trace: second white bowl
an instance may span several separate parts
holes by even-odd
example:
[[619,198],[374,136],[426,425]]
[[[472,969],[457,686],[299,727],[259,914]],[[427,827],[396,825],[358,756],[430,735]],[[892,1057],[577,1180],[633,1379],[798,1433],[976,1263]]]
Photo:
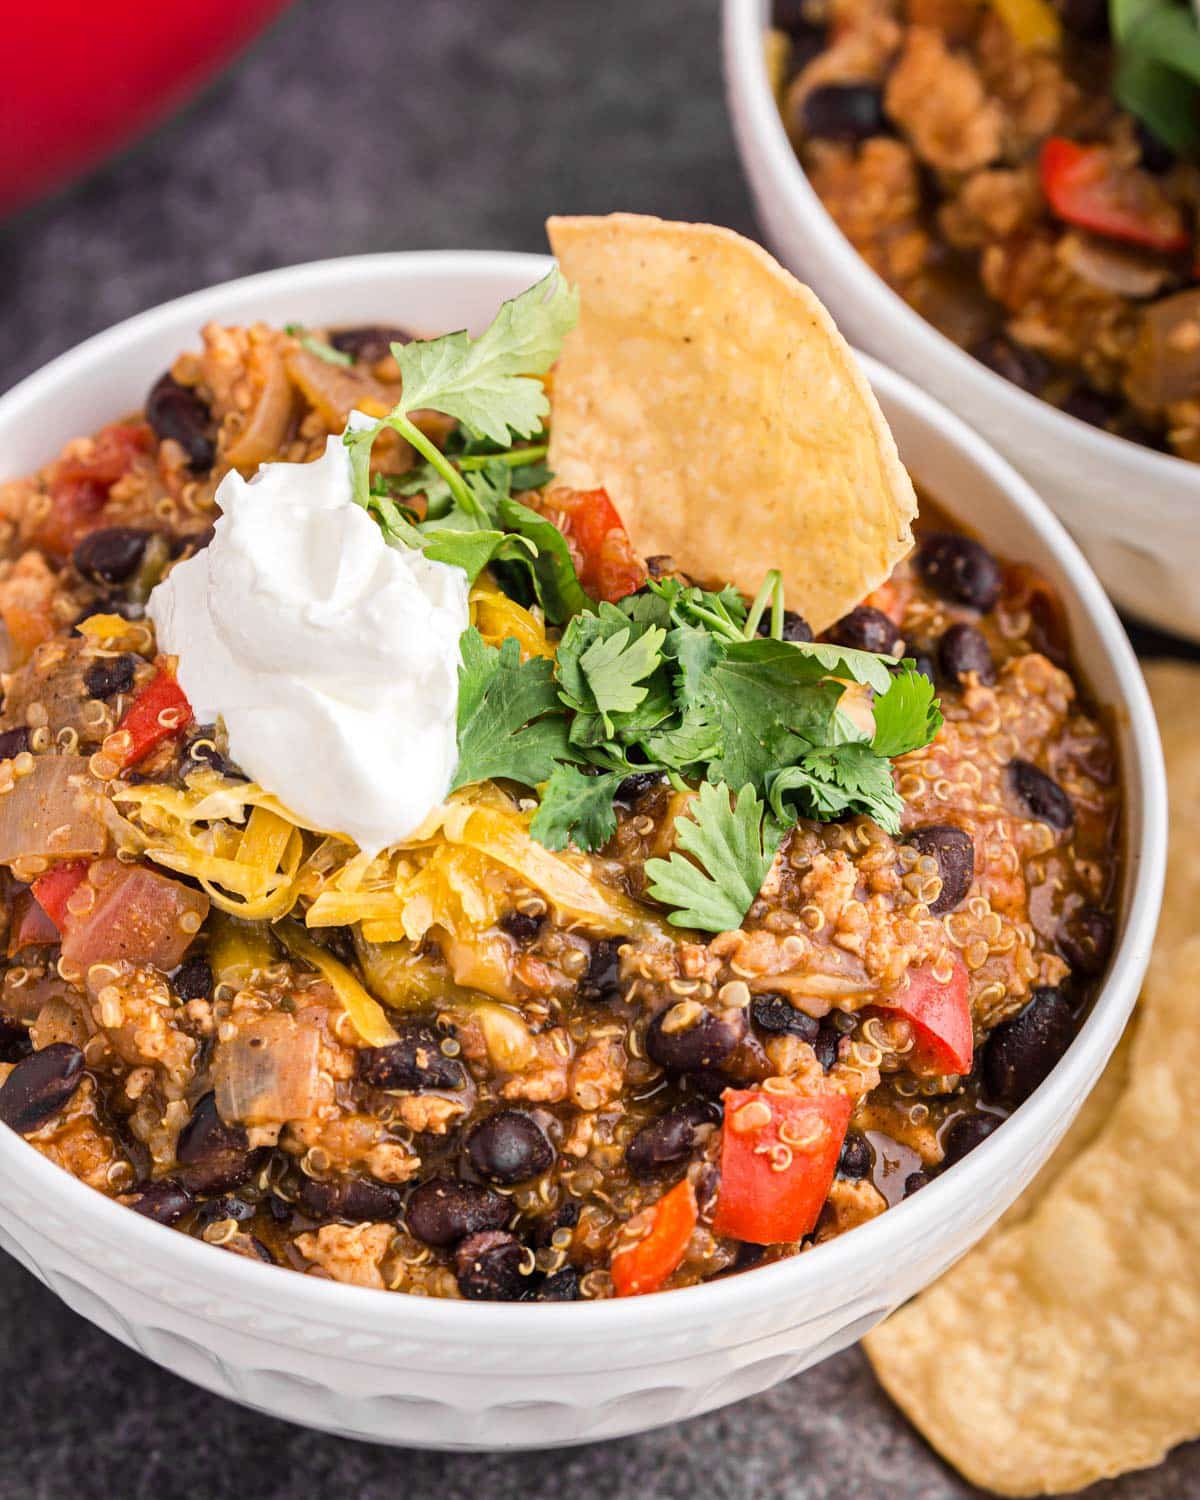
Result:
[[767,78],[762,44],[770,10],[769,0],[724,0],[724,53],[727,94],[736,140],[766,238],[779,259],[817,291],[849,338],[936,396],[992,442],[1028,479],[1070,527],[1118,604],[1168,631],[1200,639],[1200,464],[1190,464],[1090,426],[1009,383],[949,340],[910,307],[860,257],[827,212],[799,164],[785,130]]

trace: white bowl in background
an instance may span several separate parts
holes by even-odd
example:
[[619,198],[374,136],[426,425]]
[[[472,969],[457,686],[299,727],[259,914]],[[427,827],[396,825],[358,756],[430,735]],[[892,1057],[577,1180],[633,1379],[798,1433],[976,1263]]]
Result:
[[1118,605],[1165,629],[1200,641],[1200,466],[1150,449],[1086,424],[1017,387],[962,350],[904,302],[850,245],[811,186],[790,143],[768,81],[762,46],[771,0],[724,0],[724,58],[727,95],[736,141],[766,239],[779,259],[816,290],[848,338],[935,395],[997,447],[1027,478],[1070,527]]
[[[1111,606],[1073,542],[1024,481],[962,423],[895,374],[868,361],[867,368],[908,463],[951,514],[975,526],[1000,552],[1032,562],[1059,587],[1070,617],[1078,655],[1098,700],[1112,706],[1125,777],[1126,850],[1118,938],[1107,978],[1081,1033],[1046,1083],[970,1157],[887,1214],[812,1252],[738,1276],[662,1295],[590,1304],[489,1304],[431,1300],[359,1289],[254,1263],[158,1225],[108,1200],[60,1170],[13,1133],[0,1127],[0,1244],[85,1318],[175,1373],[253,1408],[343,1435],[410,1446],[466,1449],[543,1448],[623,1435],[694,1415],[761,1391],[847,1346],[945,1269],[976,1241],[1046,1160],[1105,1065],[1130,1013],[1150,951],[1163,880],[1166,828],[1164,772],[1153,716],[1136,661]],[[356,257],[276,271],[210,289],[154,309],[82,344],[0,398],[0,480],[49,461],[63,441],[137,407],[153,381],[207,321],[394,322],[428,331],[486,324],[498,304],[546,272],[544,258],[489,253],[421,253]]]

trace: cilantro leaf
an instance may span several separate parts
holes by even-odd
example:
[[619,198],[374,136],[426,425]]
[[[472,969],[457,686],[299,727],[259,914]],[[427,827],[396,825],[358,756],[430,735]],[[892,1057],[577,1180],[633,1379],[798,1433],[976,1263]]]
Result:
[[934,738],[942,726],[943,718],[932,682],[916,668],[915,662],[907,659],[884,693],[876,698],[874,705],[875,731],[871,746],[877,754],[891,758],[924,746]]
[[570,622],[557,650],[557,667],[563,703],[580,714],[599,714],[608,735],[613,735],[613,715],[635,711],[648,696],[649,688],[641,684],[659,667],[665,633],[661,627],[637,625],[612,604],[602,603],[596,613],[576,614]]
[[586,775],[571,763],[557,766],[543,790],[540,805],[532,821],[530,830],[533,837],[545,847],[554,850],[562,849],[569,841],[586,850],[595,850],[607,843],[616,830],[615,794],[625,774],[623,770],[599,775]]
[[764,821],[763,806],[753,787],[746,785],[734,800],[726,783],[703,783],[688,809],[675,820],[676,841],[680,849],[694,857],[691,861],[676,851],[667,859],[651,859],[645,866],[650,895],[674,908],[667,920],[673,924],[717,933],[739,928],[769,871],[783,831],[771,818]]
[[456,418],[473,432],[507,446],[515,435],[530,437],[542,429],[550,404],[538,376],[548,370],[558,355],[564,335],[574,326],[578,315],[578,296],[555,269],[546,278],[515,298],[503,304],[490,326],[475,340],[462,330],[436,339],[391,346],[402,375],[405,413],[426,407]]
[[532,584],[538,601],[552,623],[561,624],[577,613],[591,609],[592,603],[580,584],[564,535],[553,523],[520,502],[506,497],[500,501],[498,509],[501,523],[510,531],[530,541],[537,549],[530,565]]
[[499,649],[489,646],[472,626],[461,636],[457,725],[458,763],[450,790],[490,778],[507,778],[532,787],[548,779],[559,761],[569,759],[565,722],[559,706],[551,662],[539,656],[521,662],[517,641],[508,638]]
[[769,776],[809,746],[827,743],[833,718],[844,689],[840,683],[824,678],[825,667],[790,643],[763,639],[730,646],[722,659],[713,664],[697,697],[721,732],[722,750],[709,766],[709,777],[735,785],[764,787]]
[[861,813],[871,817],[888,833],[899,834],[903,804],[893,779],[890,761],[861,741],[807,750],[795,764],[783,768],[770,779],[769,804],[778,820],[788,824],[803,815],[826,822],[847,813]]

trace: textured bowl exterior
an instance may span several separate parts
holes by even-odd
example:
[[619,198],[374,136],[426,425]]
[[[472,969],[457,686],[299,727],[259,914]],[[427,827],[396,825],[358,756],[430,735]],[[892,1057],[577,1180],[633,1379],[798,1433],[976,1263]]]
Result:
[[[351,1437],[409,1446],[454,1449],[542,1448],[620,1436],[698,1414],[759,1392],[845,1347],[945,1269],[978,1239],[1045,1161],[1099,1075],[1129,1015],[1149,953],[1162,885],[1166,814],[1161,752],[1140,672],[1104,593],[1063,530],[1016,474],[962,424],[898,377],[868,361],[868,371],[910,466],[947,510],[986,533],[997,547],[1040,565],[1062,591],[1095,693],[1115,709],[1127,784],[1123,931],[1106,984],[1082,1033],[1049,1080],[1001,1131],[925,1191],[847,1236],[796,1258],[709,1285],[621,1302],[555,1305],[469,1304],[384,1294],[290,1273],[235,1257],[147,1221],[82,1186],[8,1131],[0,1130],[0,1244],[84,1317],[162,1366],[232,1400],[295,1422]],[[170,303],[84,344],[0,399],[0,480],[43,463],[64,439],[137,405],[153,379],[206,320],[397,321],[422,330],[485,322],[497,303],[546,271],[537,257],[445,253],[362,257],[269,273]]]
[[948,405],[1005,455],[1067,523],[1119,605],[1166,629],[1200,639],[1200,467],[1104,432],[1060,411],[1000,377],[951,342],[912,309],[854,251],[823,206],[794,156],[767,81],[762,47],[770,0],[724,0],[724,59],[728,101],[736,140],[765,237],[780,260],[814,287],[848,337]]

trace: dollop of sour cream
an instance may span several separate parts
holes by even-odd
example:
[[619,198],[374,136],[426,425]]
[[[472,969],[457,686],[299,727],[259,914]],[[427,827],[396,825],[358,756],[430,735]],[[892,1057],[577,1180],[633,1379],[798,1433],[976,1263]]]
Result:
[[[209,547],[174,567],[148,600],[160,650],[178,657],[178,679],[201,723],[223,717],[232,755],[241,769],[302,818],[325,830],[344,833],[371,854],[411,834],[447,794],[456,764],[459,639],[469,622],[467,577],[462,570],[386,544],[376,522],[353,500],[349,453],[340,437],[329,437],[323,457],[307,464],[265,464],[249,483],[232,471],[215,494],[221,512]],[[351,427],[371,420],[354,412]]]

